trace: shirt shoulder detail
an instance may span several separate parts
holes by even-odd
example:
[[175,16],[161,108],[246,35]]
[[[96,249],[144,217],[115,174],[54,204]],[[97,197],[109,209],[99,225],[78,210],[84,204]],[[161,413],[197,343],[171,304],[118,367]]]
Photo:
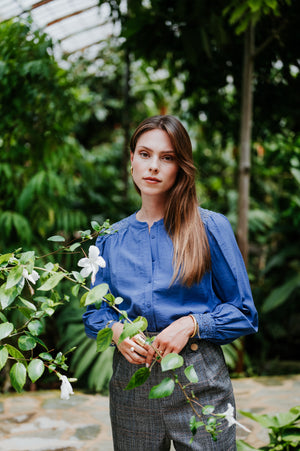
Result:
[[103,245],[107,240],[108,239],[119,236],[119,234],[124,232],[129,229],[128,228],[130,224],[131,216],[129,216],[111,225],[105,235],[102,235],[98,236],[96,241],[96,245]]

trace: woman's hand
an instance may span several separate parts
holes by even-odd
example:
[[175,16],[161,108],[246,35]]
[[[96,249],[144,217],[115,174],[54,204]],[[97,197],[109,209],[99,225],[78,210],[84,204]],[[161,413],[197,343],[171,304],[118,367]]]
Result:
[[161,358],[168,354],[173,352],[178,353],[182,350],[187,343],[194,330],[194,322],[191,316],[186,316],[180,318],[172,323],[161,332],[156,337],[148,351],[145,363],[148,367],[154,358],[156,353],[155,350],[157,350]]
[[116,323],[112,325],[113,336],[113,340],[119,350],[123,355],[129,363],[136,364],[146,364],[146,358],[149,347],[149,345],[145,344],[142,336],[138,334],[130,339],[131,338],[127,338],[119,344],[118,343],[119,338],[123,330],[124,325],[120,323]]

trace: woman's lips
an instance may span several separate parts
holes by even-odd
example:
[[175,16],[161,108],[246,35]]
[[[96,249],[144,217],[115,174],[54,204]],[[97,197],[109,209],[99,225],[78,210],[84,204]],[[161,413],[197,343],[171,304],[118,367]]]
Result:
[[162,181],[154,177],[147,177],[143,179],[146,181],[152,183],[158,183]]

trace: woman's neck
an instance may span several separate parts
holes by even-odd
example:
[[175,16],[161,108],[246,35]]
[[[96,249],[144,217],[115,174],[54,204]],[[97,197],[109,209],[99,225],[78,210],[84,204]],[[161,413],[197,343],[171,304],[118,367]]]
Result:
[[137,212],[136,216],[137,220],[143,222],[147,222],[149,229],[150,229],[154,222],[158,221],[159,220],[164,217],[165,207],[165,203],[164,201],[160,201],[160,202],[156,199],[147,199],[146,202],[143,198],[142,201],[142,205],[141,209]]

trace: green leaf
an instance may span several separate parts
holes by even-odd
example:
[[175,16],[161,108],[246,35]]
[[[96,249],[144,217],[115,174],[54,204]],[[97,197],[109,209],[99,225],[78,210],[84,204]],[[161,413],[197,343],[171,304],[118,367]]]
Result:
[[98,232],[102,229],[101,228],[100,224],[96,221],[91,221],[91,225],[93,229],[94,230]]
[[40,378],[43,373],[45,368],[43,363],[42,360],[38,359],[35,359],[31,361],[28,366],[28,375],[32,382],[34,382],[38,379]]
[[197,383],[199,379],[193,365],[191,365],[186,368],[185,367],[184,373],[188,380],[193,383]]
[[232,25],[239,21],[246,11],[248,7],[247,1],[235,7],[229,19],[229,23]]
[[5,338],[11,334],[14,329],[14,325],[12,323],[6,322],[7,323],[0,324],[0,340],[4,339]]
[[6,316],[1,312],[0,313],[0,318],[1,322],[8,322],[8,320]]
[[81,246],[81,243],[77,242],[75,243],[73,243],[69,248],[70,251],[72,252],[76,250],[77,248]]
[[43,332],[44,328],[42,323],[38,320],[33,320],[27,325],[28,329],[31,333],[33,336],[37,336],[41,334]]
[[175,385],[175,383],[173,379],[168,377],[164,379],[163,379],[161,383],[151,388],[149,395],[149,399],[156,399],[165,397],[169,396],[173,393]]
[[300,417],[300,405],[298,406],[292,407],[289,411],[290,413],[294,415],[299,415]]
[[161,360],[161,368],[163,372],[170,370],[175,370],[173,369],[179,368],[183,365],[184,361],[183,357],[176,353],[171,353],[167,355]]
[[80,284],[75,284],[71,289],[71,291],[74,297],[77,297],[81,286]]
[[27,365],[26,360],[24,356],[18,349],[11,345],[7,344],[6,343],[6,347],[8,351],[9,355],[10,355],[14,358],[18,360],[20,360],[24,361],[24,365],[28,366]]
[[4,283],[0,288],[0,300],[2,308],[3,309],[7,308],[7,307],[13,303],[15,299],[21,292],[24,285],[24,279],[21,279],[19,283],[11,288],[7,290]]
[[[300,445],[300,430],[299,426],[297,429],[294,425],[292,428],[285,429],[281,436],[283,441],[288,442],[295,442]],[[299,443],[297,443],[298,441]]]
[[121,297],[116,297],[114,302],[116,306],[117,305],[119,305],[125,300]]
[[291,294],[300,284],[300,274],[299,274],[289,279],[286,283],[285,283],[279,287],[275,288],[270,294],[265,301],[262,307],[262,312],[267,313],[273,310],[281,305],[288,300]]
[[6,267],[9,261],[13,255],[13,253],[6,253],[8,254],[4,254],[0,256],[0,266],[2,267]]
[[96,302],[100,302],[102,299],[107,293],[109,288],[108,284],[104,283],[94,287],[93,289],[89,291],[84,304],[85,306],[96,303]]
[[25,265],[29,263],[34,262],[35,258],[35,252],[33,251],[29,251],[20,254],[20,263],[23,265]]
[[32,303],[25,299],[20,296],[18,297],[20,298],[18,298],[20,302],[30,310],[34,311],[38,311],[37,310],[36,306]]
[[84,279],[81,274],[77,271],[72,271],[72,274],[76,281],[80,283],[83,283],[84,281]]
[[109,305],[114,305],[115,298],[113,294],[109,293],[108,293],[103,297],[108,301]]
[[241,440],[237,440],[236,445],[237,443],[237,451],[248,451],[257,450],[257,448],[255,448],[245,442],[246,441]]
[[128,390],[135,388],[145,383],[148,378],[149,378],[150,374],[150,369],[145,367],[138,369],[132,376],[128,384],[125,389]]
[[12,367],[10,371],[10,377],[13,388],[18,392],[21,392],[24,385],[26,381],[26,368],[22,363],[18,362],[12,366]]
[[140,319],[141,320],[136,321],[136,320],[132,323],[126,323],[124,324],[124,328],[119,338],[118,344],[120,343],[128,337],[131,338],[141,331],[145,330],[145,321]]
[[127,319],[128,319],[128,315],[127,311],[123,310],[122,309],[120,316],[119,320],[120,318],[120,320]]
[[98,332],[96,341],[97,347],[97,352],[102,352],[106,350],[111,344],[113,336],[113,330],[112,332],[111,328],[104,328]]
[[44,352],[42,353],[40,353],[39,356],[40,357],[44,360],[48,361],[52,361],[53,359],[52,355],[50,353]]
[[53,235],[55,236],[52,236],[47,239],[48,241],[57,242],[64,242],[65,240],[66,239],[62,236],[58,235]]
[[5,289],[8,290],[18,284],[23,277],[23,266],[16,266],[9,271],[9,274],[7,280]]
[[38,290],[47,291],[53,289],[65,276],[65,274],[61,272],[57,272],[59,273],[55,273],[49,277],[49,278],[43,285],[38,288]]
[[3,345],[0,349],[0,372],[5,365],[7,361],[8,357],[8,352],[6,347],[4,346]]
[[288,412],[277,413],[276,415],[269,415],[265,414],[261,415],[243,411],[239,411],[242,415],[252,419],[257,422],[263,426],[267,428],[280,428],[288,426],[299,419],[300,415],[299,408],[293,408]]
[[210,415],[214,412],[215,408],[215,407],[211,405],[207,405],[203,407],[202,411],[203,415]]
[[91,230],[87,229],[89,230],[81,231],[79,231],[80,234],[82,238],[91,238]]
[[148,325],[147,319],[141,316],[138,316],[133,322],[133,323],[140,322],[138,323],[142,322],[142,326],[140,328],[141,331],[143,331],[147,329]]
[[23,335],[21,336],[20,336],[18,340],[18,344],[19,348],[23,351],[26,351],[34,349],[36,346],[36,342],[34,338],[29,336]]
[[39,338],[35,336],[34,338],[36,342],[37,343],[39,344],[47,350],[48,350],[48,348],[46,344]]
[[23,266],[24,265],[28,272],[28,274],[31,274],[34,268],[35,259],[35,255],[34,251],[30,251],[20,254],[20,262]]
[[190,418],[189,425],[190,429],[193,435],[195,435],[197,431],[198,428],[205,425],[204,422],[200,421],[197,421],[195,416],[193,416]]

